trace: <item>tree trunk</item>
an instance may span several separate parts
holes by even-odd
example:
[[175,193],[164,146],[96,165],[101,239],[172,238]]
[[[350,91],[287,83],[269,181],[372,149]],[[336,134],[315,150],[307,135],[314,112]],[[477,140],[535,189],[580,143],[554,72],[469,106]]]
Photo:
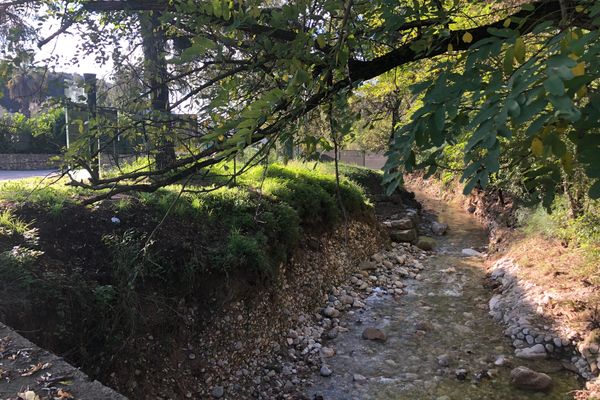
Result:
[[571,219],[575,219],[582,215],[583,207],[583,202],[578,193],[572,182],[570,182],[570,177],[566,175],[563,178],[563,189],[566,195],[569,202],[569,216]]
[[152,114],[149,121],[155,134],[150,136],[156,151],[155,157],[156,169],[161,170],[167,168],[173,164],[176,159],[174,141],[174,137],[169,137],[172,119],[169,108],[169,96],[167,64],[165,55],[166,41],[165,33],[161,26],[159,12],[145,12],[140,14],[140,20],[144,59],[144,75],[146,82],[150,87],[151,105]]
[[390,139],[390,143],[393,141],[394,135],[396,129],[396,125],[400,122],[401,115],[400,114],[400,107],[402,103],[402,98],[398,92],[394,91],[394,97],[392,103],[392,117],[391,124]]

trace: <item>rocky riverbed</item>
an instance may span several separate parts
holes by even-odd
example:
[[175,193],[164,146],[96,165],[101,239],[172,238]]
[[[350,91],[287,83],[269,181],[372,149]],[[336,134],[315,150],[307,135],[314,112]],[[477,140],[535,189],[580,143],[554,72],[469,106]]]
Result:
[[[360,265],[360,271],[351,276],[347,282],[332,289],[323,302],[319,313],[312,323],[289,332],[287,339],[289,356],[312,365],[313,375],[298,382],[305,387],[305,395],[311,399],[339,400],[346,399],[431,399],[435,400],[496,399],[568,399],[581,384],[577,377],[560,362],[547,356],[519,358],[515,356],[511,338],[504,336],[504,328],[489,315],[488,302],[493,294],[486,286],[483,253],[487,239],[486,231],[471,217],[459,208],[430,202],[429,207],[440,210],[439,219],[450,227],[447,235],[436,237],[436,250],[425,252],[413,245],[396,243],[390,249],[377,253]],[[420,231],[431,231],[434,223],[421,224]],[[293,362],[285,370],[294,373]]]

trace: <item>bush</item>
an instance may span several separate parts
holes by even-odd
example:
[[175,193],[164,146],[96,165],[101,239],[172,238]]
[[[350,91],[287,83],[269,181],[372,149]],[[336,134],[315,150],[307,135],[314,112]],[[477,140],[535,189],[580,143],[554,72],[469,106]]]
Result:
[[600,259],[600,208],[597,202],[590,201],[586,211],[580,216],[574,219],[570,217],[568,203],[566,197],[556,197],[549,214],[544,208],[539,206],[533,210],[520,210],[518,219],[525,232],[530,235],[535,234],[540,234],[546,237],[560,240],[566,244],[584,249],[592,259]]
[[22,153],[59,154],[66,145],[65,126],[65,119],[64,112],[59,109],[51,110],[32,118],[28,118],[22,114],[5,115],[0,117],[0,147],[3,153]]

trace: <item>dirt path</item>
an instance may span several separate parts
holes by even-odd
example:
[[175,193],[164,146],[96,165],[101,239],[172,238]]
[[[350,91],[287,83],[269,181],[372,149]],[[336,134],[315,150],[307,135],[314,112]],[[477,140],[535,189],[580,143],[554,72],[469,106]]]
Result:
[[[530,360],[515,358],[510,340],[504,336],[503,328],[488,315],[488,302],[493,293],[483,286],[485,272],[482,258],[466,256],[461,251],[466,248],[484,249],[487,238],[486,232],[472,217],[457,207],[418,196],[426,208],[440,210],[439,219],[450,226],[447,235],[437,239],[437,249],[426,256],[419,256],[419,252],[412,247],[398,246],[379,255],[389,262],[386,274],[392,278],[401,277],[404,295],[399,296],[387,285],[379,285],[379,280],[370,280],[372,287],[366,290],[365,308],[340,315],[339,324],[347,331],[322,344],[329,350],[321,357],[326,370],[313,377],[313,384],[307,394],[312,399],[338,400],[355,399],[422,399],[443,400],[572,399],[572,391],[581,386],[574,374],[563,369],[559,361],[542,359]],[[510,383],[510,371],[516,366],[525,366],[551,376],[553,382],[551,391],[535,393],[514,388]],[[364,339],[364,328],[375,328],[387,336],[385,341]],[[393,261],[412,254],[404,264]],[[417,272],[406,275],[403,270]]]

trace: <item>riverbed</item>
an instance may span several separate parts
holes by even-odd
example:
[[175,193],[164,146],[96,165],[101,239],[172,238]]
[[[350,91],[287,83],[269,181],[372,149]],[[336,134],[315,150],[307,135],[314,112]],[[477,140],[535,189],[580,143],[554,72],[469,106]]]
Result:
[[[504,336],[504,328],[489,316],[487,304],[493,293],[483,285],[485,274],[483,257],[464,256],[463,249],[469,248],[484,251],[487,243],[487,232],[473,217],[458,206],[417,193],[417,197],[426,210],[435,210],[438,220],[449,225],[447,235],[436,238],[437,246],[422,262],[424,268],[418,279],[406,279],[403,296],[395,297],[375,288],[360,312],[341,315],[341,324],[350,329],[324,345],[335,349],[335,355],[326,361],[334,372],[329,376],[314,375],[308,397],[329,400],[371,399],[376,400],[408,399],[441,400],[572,399],[572,392],[582,386],[577,376],[564,368],[559,360],[524,360],[515,358],[510,339]],[[532,392],[514,388],[510,383],[510,370],[518,366],[525,366],[551,376],[554,382],[549,392]],[[365,327],[376,327],[388,336],[385,342],[364,340],[361,335]]]

